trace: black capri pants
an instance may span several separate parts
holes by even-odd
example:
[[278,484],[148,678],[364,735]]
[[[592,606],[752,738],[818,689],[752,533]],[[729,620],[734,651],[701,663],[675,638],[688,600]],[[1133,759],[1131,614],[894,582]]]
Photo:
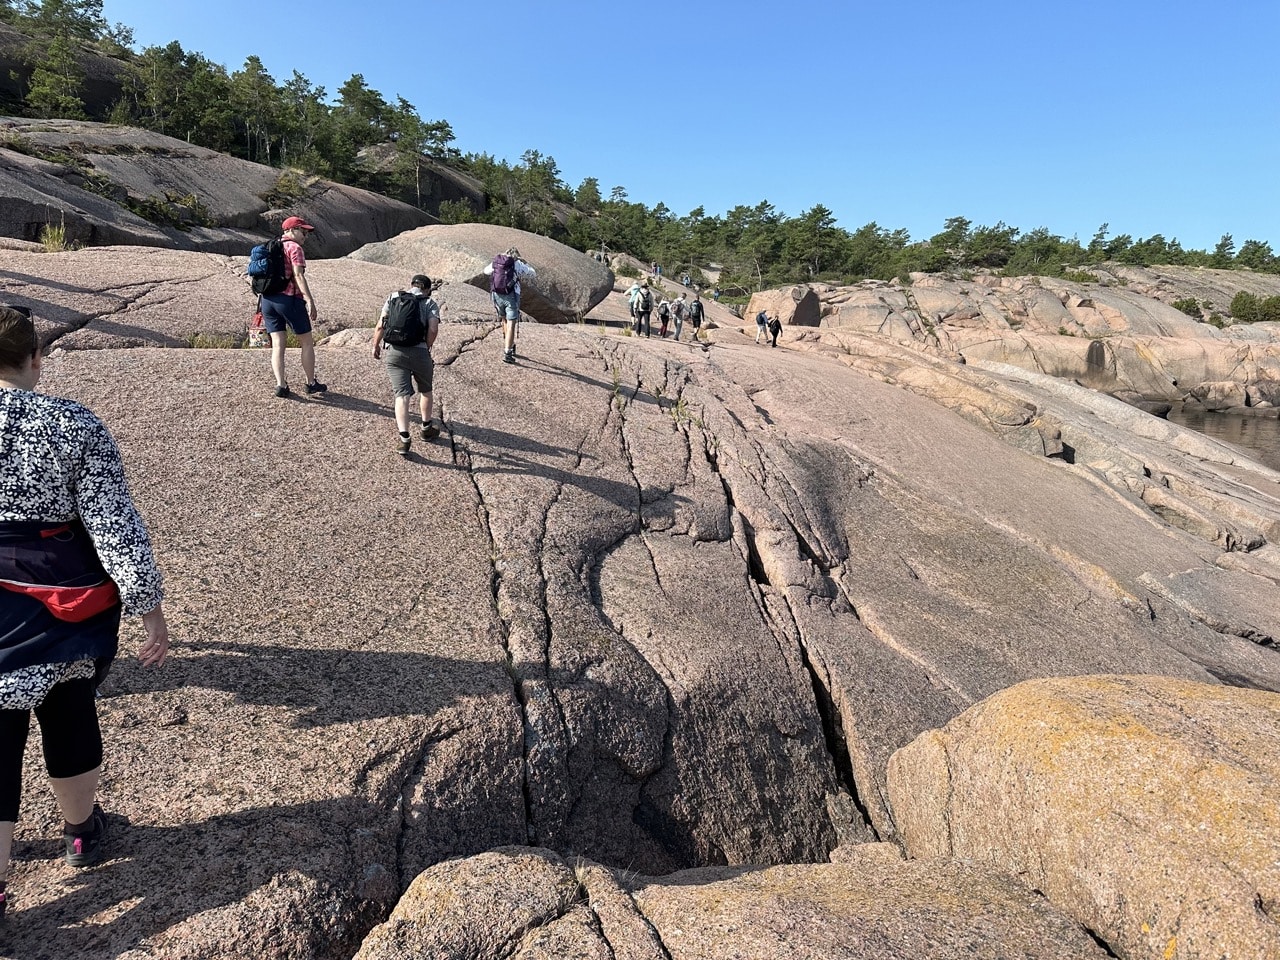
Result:
[[[91,677],[60,682],[54,686],[41,704],[34,709],[41,731],[46,770],[50,778],[63,779],[89,772],[101,764],[103,755],[102,739],[96,707],[94,682]],[[18,709],[0,709],[0,822],[16,822],[21,799],[23,759],[28,736],[30,711]]]

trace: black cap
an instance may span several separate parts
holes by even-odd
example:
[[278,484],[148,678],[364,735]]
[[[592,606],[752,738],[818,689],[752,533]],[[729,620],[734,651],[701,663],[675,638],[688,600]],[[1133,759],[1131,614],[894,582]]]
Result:
[[430,290],[432,282],[428,276],[420,274],[414,276],[411,281],[411,286],[417,286],[425,290]]

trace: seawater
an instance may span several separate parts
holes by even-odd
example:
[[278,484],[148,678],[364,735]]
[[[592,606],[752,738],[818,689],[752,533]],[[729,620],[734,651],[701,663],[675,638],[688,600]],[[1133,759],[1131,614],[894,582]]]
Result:
[[1241,416],[1236,414],[1209,412],[1184,408],[1175,405],[1168,415],[1169,421],[1196,431],[1216,440],[1227,442],[1241,449],[1252,458],[1276,470],[1280,470],[1280,419]]

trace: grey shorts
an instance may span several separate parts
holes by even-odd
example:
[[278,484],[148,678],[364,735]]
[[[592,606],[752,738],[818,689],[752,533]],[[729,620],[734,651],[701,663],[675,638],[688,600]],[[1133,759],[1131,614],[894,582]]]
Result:
[[[429,350],[424,344],[403,348],[388,344],[383,346],[383,357],[391,381],[394,397],[411,397],[415,392],[430,393],[433,388],[434,363]],[[414,386],[415,380],[417,385],[416,392]]]

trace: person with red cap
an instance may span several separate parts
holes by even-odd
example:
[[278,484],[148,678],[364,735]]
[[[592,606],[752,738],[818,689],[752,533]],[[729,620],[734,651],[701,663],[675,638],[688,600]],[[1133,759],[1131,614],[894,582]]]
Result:
[[312,327],[317,317],[316,303],[305,276],[306,262],[303,245],[307,237],[315,228],[300,217],[291,216],[282,223],[282,240],[285,257],[285,275],[289,281],[280,293],[261,296],[263,324],[270,335],[272,346],[272,366],[276,381],[276,397],[286,397],[291,394],[285,376],[285,352],[288,330],[292,330],[299,342],[307,394],[323,393],[328,387],[316,379],[314,339]]

